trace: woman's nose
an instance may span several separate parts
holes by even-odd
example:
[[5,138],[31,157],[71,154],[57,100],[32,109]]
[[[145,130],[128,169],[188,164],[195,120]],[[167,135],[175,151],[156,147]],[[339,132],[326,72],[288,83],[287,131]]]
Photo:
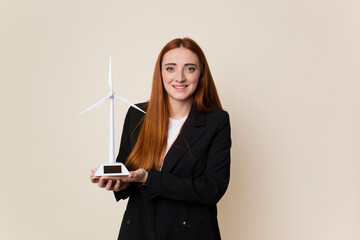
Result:
[[176,79],[177,82],[184,82],[185,80],[185,75],[183,71],[179,71],[177,74]]

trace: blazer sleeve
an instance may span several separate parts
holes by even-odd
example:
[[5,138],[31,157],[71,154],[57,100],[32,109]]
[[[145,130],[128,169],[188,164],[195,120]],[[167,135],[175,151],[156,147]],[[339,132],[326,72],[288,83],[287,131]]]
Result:
[[150,201],[156,198],[165,198],[187,202],[214,205],[219,201],[225,192],[228,186],[230,174],[230,150],[231,146],[230,125],[229,116],[227,112],[223,111],[222,119],[219,122],[217,130],[208,149],[208,157],[205,169],[199,177],[181,178],[170,172],[166,172],[151,170],[148,175],[144,190],[148,201]]
[[[135,133],[139,130],[139,123],[143,116],[143,114],[134,108],[130,107],[126,115],[124,122],[120,146],[119,153],[116,160],[118,162],[125,163],[132,150],[133,147],[136,142],[138,134]],[[131,194],[136,183],[132,183],[125,189],[114,193],[115,197],[117,201],[128,198]]]

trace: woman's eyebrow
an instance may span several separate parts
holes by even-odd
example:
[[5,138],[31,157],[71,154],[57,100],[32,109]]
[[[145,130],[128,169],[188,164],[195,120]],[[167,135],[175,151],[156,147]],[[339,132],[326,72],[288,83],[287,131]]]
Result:
[[[188,63],[184,64],[184,66],[198,66],[196,64],[192,63]],[[175,66],[178,64],[174,63],[167,63],[163,65],[165,66],[170,65]]]

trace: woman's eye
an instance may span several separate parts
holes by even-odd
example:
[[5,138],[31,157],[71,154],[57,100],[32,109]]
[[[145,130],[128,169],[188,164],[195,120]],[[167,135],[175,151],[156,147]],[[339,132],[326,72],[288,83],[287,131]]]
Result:
[[186,71],[190,72],[194,72],[196,69],[194,67],[190,67],[186,69],[188,70]]
[[172,67],[166,67],[166,71],[173,71],[175,69]]

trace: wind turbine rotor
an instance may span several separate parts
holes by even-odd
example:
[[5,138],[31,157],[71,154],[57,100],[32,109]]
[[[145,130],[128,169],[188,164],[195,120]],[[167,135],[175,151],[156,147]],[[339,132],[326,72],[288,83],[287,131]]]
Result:
[[111,56],[110,56],[109,71],[108,80],[108,82],[110,89],[111,94],[113,91],[112,75],[111,62],[112,62],[111,60]]
[[119,97],[115,95],[112,96],[114,97],[119,100],[120,100],[129,105],[142,112],[146,114],[147,113],[140,108],[126,99],[122,97]]
[[91,110],[104,103],[107,99],[111,98],[111,95],[108,95],[108,96],[104,98],[95,104],[85,110],[78,114],[80,115]]

